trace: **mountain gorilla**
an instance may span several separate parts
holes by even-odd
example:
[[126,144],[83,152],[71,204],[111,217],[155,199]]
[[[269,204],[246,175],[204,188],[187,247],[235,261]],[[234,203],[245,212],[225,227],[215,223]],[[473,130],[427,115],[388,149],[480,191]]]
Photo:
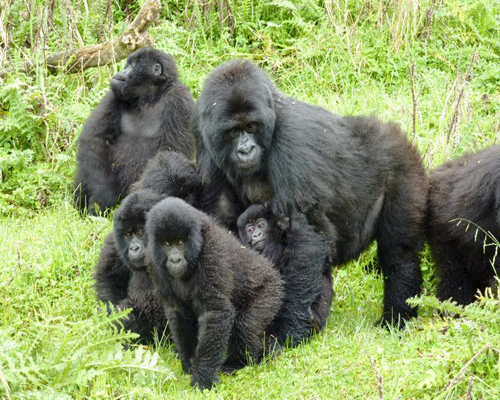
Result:
[[267,259],[244,247],[234,236],[208,216],[180,199],[171,197],[161,201],[149,213],[146,228],[151,258],[151,276],[163,298],[172,337],[181,360],[183,371],[192,374],[191,384],[202,389],[211,387],[217,381],[217,371],[225,366],[244,366],[247,362],[247,352],[251,359],[260,360],[265,352],[269,353],[274,344],[266,329],[279,310],[283,296],[283,284],[278,273]]
[[189,124],[195,103],[189,91],[179,80],[174,57],[153,48],[144,48],[136,51],[128,57],[125,69],[115,75],[110,82],[111,90],[103,98],[86,122],[79,139],[77,160],[78,166],[74,183],[75,191],[75,205],[82,211],[86,209],[91,215],[115,205],[120,197],[126,195],[131,184],[138,180],[147,163],[158,151],[172,149],[185,155],[191,160],[194,156],[194,139],[190,133]]
[[141,340],[152,343],[154,336],[154,331],[157,330],[159,335],[167,331],[167,321],[163,307],[158,294],[154,288],[149,274],[146,269],[147,263],[146,256],[147,238],[145,234],[146,213],[164,197],[149,190],[141,190],[126,197],[120,208],[116,211],[114,219],[114,232],[107,237],[94,273],[95,285],[98,299],[109,304],[110,308],[115,307],[119,309],[133,308],[131,312],[122,322],[125,328],[139,334]]
[[279,91],[264,72],[250,62],[237,60],[222,64],[209,75],[199,98],[193,124],[198,143],[198,165],[203,179],[210,179],[203,189],[202,208],[208,213],[217,215],[221,213],[219,193],[232,193],[234,201],[233,209],[245,208],[252,204],[270,202],[275,214],[284,213],[288,215],[295,209],[305,214],[316,230],[326,236],[330,249],[330,257],[334,264],[341,264],[353,259],[375,239],[378,243],[379,259],[383,269],[385,290],[384,309],[381,322],[400,323],[416,314],[416,309],[409,306],[405,300],[419,293],[422,280],[418,254],[423,245],[425,212],[427,191],[427,180],[418,152],[395,124],[381,122],[373,117],[340,117],[320,108],[289,97]]
[[298,214],[291,219],[287,218],[280,219],[272,215],[270,211],[260,205],[251,205],[239,218],[237,223],[241,242],[270,259],[285,280],[285,301],[269,330],[278,340],[282,344],[286,342],[287,337],[293,342],[289,343],[295,345],[309,336],[313,328],[319,331],[324,327],[329,314],[333,293],[331,273],[331,267],[325,268],[325,263],[328,253],[328,248],[322,236],[315,231],[302,214]]
[[494,278],[500,274],[500,260],[496,254],[497,250],[490,236],[485,235],[486,231],[500,240],[500,146],[496,145],[476,154],[469,154],[447,163],[431,172],[430,180],[427,231],[432,252],[440,278],[437,296],[440,300],[451,299],[462,305],[471,304],[477,291],[496,284]]
[[133,184],[130,189],[132,192],[142,189],[150,189],[157,193],[167,196],[173,196],[181,198],[195,207],[198,207],[200,193],[202,185],[201,179],[193,163],[187,159],[184,155],[173,151],[162,151],[149,161],[139,181]]

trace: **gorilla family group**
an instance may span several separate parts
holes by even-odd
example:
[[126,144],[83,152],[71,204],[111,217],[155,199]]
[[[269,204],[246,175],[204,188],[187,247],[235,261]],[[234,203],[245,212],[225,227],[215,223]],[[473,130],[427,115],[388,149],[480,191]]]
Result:
[[[477,292],[495,284],[495,250],[488,232],[500,239],[500,146],[448,162],[427,176],[417,150],[395,123],[384,123],[373,117],[341,117],[286,95],[275,86],[265,72],[249,61],[235,60],[221,64],[208,75],[196,104],[187,88],[179,80],[175,60],[162,51],[147,47],[129,55],[125,68],[111,79],[111,88],[87,120],[80,137],[75,182],[75,204],[87,214],[103,213],[124,199],[114,216],[114,230],[105,241],[95,273],[97,297],[112,309],[132,308],[122,326],[139,334],[142,341],[152,341],[155,331],[172,338],[184,372],[191,374],[191,384],[202,389],[212,387],[219,371],[230,372],[265,356],[277,354],[284,345],[295,346],[325,326],[333,298],[332,269],[357,257],[373,240],[377,240],[379,260],[384,280],[384,306],[379,323],[401,326],[418,311],[405,300],[419,294],[422,282],[419,255],[427,235],[439,275],[438,299],[469,304]],[[472,223],[483,229],[465,228]]]

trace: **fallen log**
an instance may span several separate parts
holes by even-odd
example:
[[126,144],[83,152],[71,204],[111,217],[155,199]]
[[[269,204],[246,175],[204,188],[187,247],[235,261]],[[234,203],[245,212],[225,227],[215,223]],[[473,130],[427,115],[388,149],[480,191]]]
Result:
[[161,8],[161,4],[160,0],[148,0],[139,11],[135,19],[131,22],[120,36],[105,43],[92,45],[66,51],[49,54],[46,59],[47,68],[52,72],[76,73],[88,68],[101,66],[120,61],[139,48],[152,45],[153,41],[147,30],[152,25],[157,23],[158,18]]

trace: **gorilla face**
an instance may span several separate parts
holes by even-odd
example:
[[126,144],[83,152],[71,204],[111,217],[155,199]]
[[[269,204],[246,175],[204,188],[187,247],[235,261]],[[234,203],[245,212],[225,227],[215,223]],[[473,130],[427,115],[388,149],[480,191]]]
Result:
[[269,238],[271,227],[269,221],[264,218],[260,218],[255,221],[250,221],[246,224],[245,229],[245,236],[244,240],[248,242],[251,248],[259,252],[263,250]]
[[113,76],[110,83],[111,88],[118,98],[129,101],[137,100],[148,101],[154,99],[156,95],[178,76],[175,62],[171,56],[151,48],[144,48],[135,52],[127,58],[127,61],[124,69]]
[[156,203],[162,199],[161,196],[149,190],[141,190],[128,196],[115,214],[114,223],[114,232],[119,254],[122,259],[129,268],[133,270],[140,270],[145,268],[146,264],[146,250],[148,241],[145,232],[146,214]]
[[166,267],[169,274],[175,279],[181,279],[186,272],[188,267],[188,263],[185,255],[186,249],[186,241],[182,239],[177,240],[172,242],[166,241],[163,244],[165,254],[166,258]]
[[222,65],[215,69],[212,75],[220,74],[217,79],[208,78],[199,101],[200,111],[200,125],[202,129],[202,137],[207,148],[220,168],[234,178],[254,175],[264,170],[264,160],[273,140],[276,116],[274,110],[274,105],[268,79],[261,70],[249,63],[237,60]]
[[157,276],[161,277],[160,281],[167,279],[188,279],[195,268],[203,245],[202,231],[203,227],[203,214],[179,198],[170,197],[160,202],[149,212],[146,228],[154,268]]

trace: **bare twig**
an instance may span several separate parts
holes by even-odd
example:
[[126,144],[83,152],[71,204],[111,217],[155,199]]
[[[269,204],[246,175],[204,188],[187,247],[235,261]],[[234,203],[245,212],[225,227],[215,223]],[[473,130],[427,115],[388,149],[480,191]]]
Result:
[[467,78],[471,76],[473,65],[477,60],[477,45],[476,45],[470,64],[464,76],[464,81],[461,89],[459,93],[454,112],[452,118],[447,136],[446,143],[448,145],[451,135],[456,125],[458,117],[458,113],[460,105],[461,100],[467,84]]
[[414,85],[416,77],[416,66],[413,62],[410,68],[411,91],[412,92],[413,114],[412,113],[413,127],[413,140],[415,140],[416,136],[416,122],[418,105],[417,100],[418,102],[417,96],[415,92],[415,87]]
[[122,60],[135,50],[141,47],[152,45],[152,40],[150,36],[146,31],[152,24],[156,23],[157,18],[161,9],[161,4],[160,0],[148,0],[139,11],[136,17],[118,38],[114,39],[103,44],[92,45],[57,53],[50,54],[47,58],[47,67],[52,71],[63,70],[64,72],[73,73],[88,68],[104,65]]
[[2,384],[5,390],[6,395],[8,400],[12,399],[11,398],[10,393],[10,389],[7,380],[6,380],[4,375],[0,369],[0,381]]
[[472,375],[469,380],[467,391],[466,398],[467,400],[471,400],[472,398],[472,390],[474,381],[474,377]]
[[377,380],[379,395],[379,399],[382,400],[383,400],[383,378],[377,372],[375,366],[370,357],[367,352],[366,354],[367,356],[372,368],[374,374]]
[[445,390],[449,390],[450,389],[454,386],[459,383],[459,382],[462,378],[467,368],[484,352],[492,348],[492,344],[488,342],[467,362],[447,385]]

